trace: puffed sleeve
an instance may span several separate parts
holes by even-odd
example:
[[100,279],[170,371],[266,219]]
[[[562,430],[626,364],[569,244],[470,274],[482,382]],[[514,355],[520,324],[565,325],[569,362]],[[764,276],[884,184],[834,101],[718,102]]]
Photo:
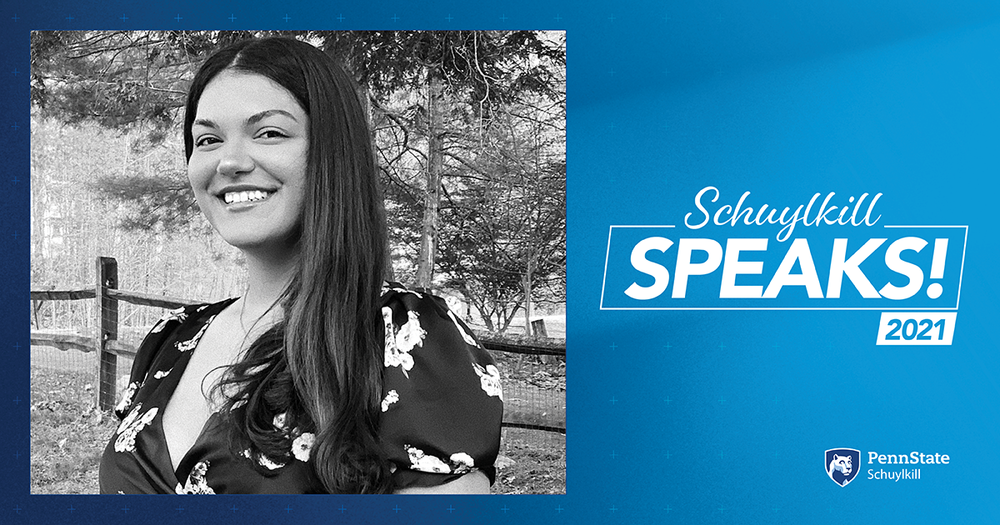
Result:
[[489,354],[477,341],[468,327],[451,312],[442,298],[427,294],[408,291],[397,285],[391,285],[383,292],[382,311],[385,327],[385,361],[380,432],[385,453],[394,466],[393,480],[397,489],[439,485],[477,470],[486,474],[492,484],[495,478],[494,462],[498,456],[503,405],[499,371]]

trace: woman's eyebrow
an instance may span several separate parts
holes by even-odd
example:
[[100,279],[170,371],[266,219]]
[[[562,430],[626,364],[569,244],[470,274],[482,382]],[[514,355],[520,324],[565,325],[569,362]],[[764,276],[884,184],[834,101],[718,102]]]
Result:
[[[245,120],[245,125],[252,125],[270,116],[279,115],[283,115],[297,122],[298,122],[294,115],[287,111],[279,109],[269,109],[250,116]],[[192,126],[198,125],[211,128],[217,128],[220,126],[210,119],[199,118],[194,120]]]
[[252,125],[270,116],[277,115],[282,115],[286,116],[294,121],[299,122],[290,112],[279,109],[270,109],[252,115],[246,119],[246,125]]

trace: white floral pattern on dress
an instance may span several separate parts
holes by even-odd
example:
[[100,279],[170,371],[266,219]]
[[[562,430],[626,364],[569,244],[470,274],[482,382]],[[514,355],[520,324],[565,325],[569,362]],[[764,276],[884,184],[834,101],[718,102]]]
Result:
[[414,362],[409,352],[416,346],[421,346],[426,333],[420,325],[418,314],[412,311],[407,312],[409,320],[398,330],[392,322],[392,308],[383,306],[382,311],[385,324],[385,356],[384,363],[385,367],[399,366],[404,374],[408,379],[408,371],[412,369]]
[[215,492],[207,483],[206,477],[210,462],[206,461],[196,463],[192,470],[183,488],[178,482],[176,489],[177,494],[215,494]]
[[423,472],[436,473],[451,473],[451,469],[446,463],[436,456],[425,454],[422,450],[405,443],[404,448],[408,454],[411,465],[411,469]]
[[462,452],[451,454],[449,461],[452,468],[452,472],[457,474],[460,473],[466,473],[475,470],[473,458],[469,454]]
[[314,444],[315,437],[313,433],[302,433],[293,441],[292,448],[292,453],[297,460],[304,462],[308,462],[313,442]]
[[184,307],[180,307],[169,311],[162,317],[158,321],[151,330],[151,333],[157,333],[163,330],[167,323],[172,321],[183,322],[187,319],[187,315],[184,311]]
[[276,462],[267,457],[266,455],[258,453],[255,458],[249,449],[245,449],[243,452],[243,456],[251,461],[256,460],[258,464],[270,470],[276,470],[285,466],[285,464]]
[[390,390],[382,401],[381,404],[381,408],[382,412],[387,412],[390,406],[395,403],[399,401],[399,396],[396,390]]
[[385,306],[382,309],[384,325],[385,341],[385,349],[384,366],[387,367],[402,365],[399,357],[399,353],[395,345],[395,339],[392,318],[392,308]]
[[192,339],[183,342],[179,341],[175,344],[177,351],[184,352],[192,350],[196,347],[201,338],[204,334],[208,327],[213,321],[216,316],[214,315],[209,318],[206,321]]
[[163,378],[167,376],[172,370],[172,368],[169,369],[164,371],[163,370],[157,371],[154,374],[153,378],[158,380]]
[[473,362],[473,367],[477,375],[480,377],[482,390],[488,395],[498,397],[502,402],[503,396],[499,370],[495,365],[490,364],[485,367]]
[[419,314],[412,310],[407,312],[408,321],[396,332],[396,344],[401,353],[409,353],[415,346],[421,346],[427,332],[421,326],[419,320]]
[[139,403],[134,406],[125,419],[124,418],[116,431],[118,435],[114,447],[116,452],[135,452],[135,439],[138,433],[154,419],[158,411],[158,407],[153,407],[140,416],[139,413],[142,407],[142,403]]
[[140,386],[140,382],[131,382],[123,393],[120,401],[115,408],[115,412],[120,414],[125,412],[131,404],[135,394]]

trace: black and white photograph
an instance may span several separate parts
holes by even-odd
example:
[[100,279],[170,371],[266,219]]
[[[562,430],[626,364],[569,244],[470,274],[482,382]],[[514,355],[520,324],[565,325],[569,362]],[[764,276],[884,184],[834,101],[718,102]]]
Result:
[[564,494],[566,490],[566,32],[533,31],[35,31],[31,33],[31,309],[31,494]]

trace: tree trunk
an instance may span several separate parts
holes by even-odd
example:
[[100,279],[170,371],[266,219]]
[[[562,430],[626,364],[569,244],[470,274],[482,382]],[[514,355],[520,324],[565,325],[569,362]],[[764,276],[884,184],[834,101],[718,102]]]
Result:
[[429,86],[427,107],[428,121],[428,147],[426,177],[426,185],[420,249],[416,279],[416,286],[420,288],[431,289],[432,285],[436,251],[437,247],[441,180],[441,174],[443,166],[442,137],[444,106],[442,83],[431,70],[428,74]]
[[525,330],[525,335],[529,337],[533,336],[531,322],[532,309],[531,292],[532,285],[531,280],[531,267],[529,263],[528,269],[522,277],[522,286],[524,294],[524,308]]
[[[39,263],[48,255],[45,244],[46,240],[44,224],[45,218],[45,196],[47,185],[42,159],[43,155],[36,155],[32,159],[30,170],[31,197],[32,203],[30,209],[30,225],[31,229],[30,242],[30,255],[34,271],[45,280],[49,278]],[[33,279],[37,275],[32,275]]]

